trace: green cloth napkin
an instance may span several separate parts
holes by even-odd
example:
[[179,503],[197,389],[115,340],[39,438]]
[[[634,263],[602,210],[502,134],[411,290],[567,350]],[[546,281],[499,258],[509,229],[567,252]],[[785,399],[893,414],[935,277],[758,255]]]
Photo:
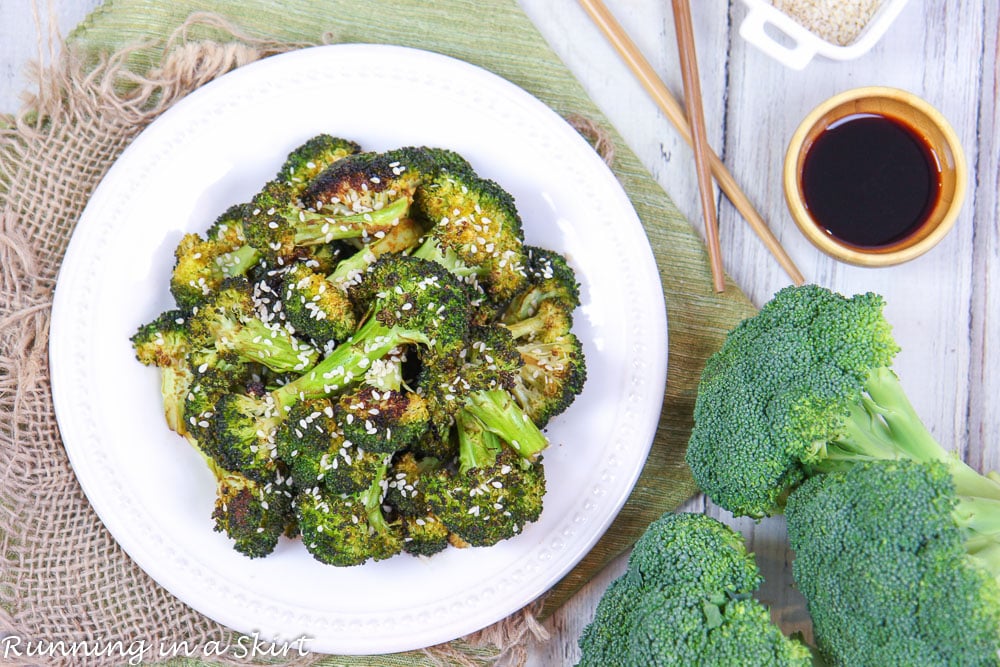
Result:
[[[478,65],[519,85],[565,117],[574,114],[588,118],[610,133],[615,145],[614,172],[626,190],[644,226],[659,268],[669,321],[669,371],[662,415],[647,464],[623,511],[591,553],[548,594],[542,615],[547,617],[593,577],[604,565],[629,548],[652,520],[690,498],[696,491],[683,459],[690,429],[697,384],[706,358],[719,347],[727,331],[754,311],[746,297],[730,284],[722,295],[712,291],[708,258],[699,236],[604,118],[576,80],[513,0],[366,0],[169,0],[110,0],[73,31],[69,41],[91,53],[110,52],[139,41],[159,40],[159,45],[137,51],[130,64],[140,71],[158,58],[164,38],[193,12],[210,11],[227,17],[254,37],[293,42],[352,42],[396,44],[438,52]],[[207,30],[205,38],[219,38]]]

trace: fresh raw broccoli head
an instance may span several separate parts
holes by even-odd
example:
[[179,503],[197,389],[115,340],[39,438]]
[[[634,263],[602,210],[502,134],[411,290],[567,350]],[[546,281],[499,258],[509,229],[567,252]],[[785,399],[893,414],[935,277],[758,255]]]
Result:
[[517,346],[523,364],[511,392],[522,408],[541,429],[555,416],[565,411],[582,391],[586,380],[586,364],[581,341],[573,334],[568,332],[547,342],[528,342]]
[[520,534],[526,525],[537,520],[541,513],[545,488],[544,467],[539,463],[528,463],[510,448],[501,448],[490,464],[455,472],[444,470],[424,478],[423,493],[432,513],[453,533],[470,546],[489,546]]
[[763,516],[780,511],[784,495],[805,477],[805,468],[824,459],[835,442],[860,433],[867,427],[860,423],[869,399],[866,385],[880,370],[889,367],[898,349],[882,312],[883,298],[871,293],[846,298],[815,285],[782,289],[756,315],[742,322],[729,334],[721,349],[710,357],[703,372],[694,411],[695,422],[686,457],[699,487],[716,503],[738,515]]
[[428,183],[417,190],[414,205],[416,215],[431,225],[427,239],[413,255],[440,263],[458,275],[475,277],[490,297],[497,301],[506,301],[519,292],[527,283],[522,225],[512,197],[494,182],[479,177],[469,169],[442,170]]
[[291,190],[296,197],[325,169],[335,162],[361,150],[359,145],[355,142],[325,134],[320,134],[311,138],[291,152],[277,174],[276,179],[284,182]]
[[277,372],[302,372],[312,367],[319,354],[313,347],[299,340],[278,323],[265,323],[258,315],[249,283],[243,278],[227,279],[190,320],[193,347],[214,348],[221,352],[232,351],[248,361],[258,362]]
[[319,561],[338,566],[353,566],[372,560],[382,560],[401,552],[403,547],[403,538],[398,524],[390,524],[384,515],[381,505],[387,482],[385,475],[388,465],[387,459],[369,488],[354,494],[333,494],[316,487],[298,494],[294,504],[303,542],[310,554]]
[[920,463],[904,459],[896,461],[878,460],[858,463],[849,469],[811,477],[789,496],[786,511],[789,537],[795,556],[792,574],[806,599],[819,649],[830,665],[893,664],[940,664],[997,665],[1000,642],[1000,562],[997,546],[1000,535],[1000,501],[958,496],[949,468],[940,462]]
[[292,496],[284,478],[265,483],[252,480],[241,474],[222,470],[217,470],[217,497],[212,517],[215,523],[215,531],[224,533],[234,540],[234,549],[252,559],[269,555],[274,549],[281,535],[289,532],[289,527],[295,520],[292,510]]
[[650,665],[791,665],[807,667],[813,663],[809,649],[797,641],[786,638],[771,621],[767,608],[751,597],[762,581],[752,554],[747,553],[742,536],[720,522],[704,515],[668,513],[652,524],[636,544],[630,557],[628,570],[610,586],[597,607],[594,619],[579,638],[582,651],[581,667],[644,667]]
[[355,392],[341,396],[337,404],[336,413],[346,438],[364,450],[376,453],[395,453],[420,438],[428,430],[430,423],[426,403],[419,394],[397,389],[380,389],[370,386],[365,386]]
[[312,270],[302,263],[296,263],[284,276],[282,286],[282,297],[283,309],[288,323],[294,327],[296,333],[305,335],[320,344],[347,339],[356,329],[357,321],[352,304],[343,290],[331,283],[321,274]]
[[554,302],[562,304],[566,312],[571,312],[580,305],[579,285],[574,272],[564,257],[557,252],[533,246],[525,246],[527,282],[526,288],[511,300],[504,311],[501,321],[509,325],[526,320],[537,315],[541,304],[547,302]]

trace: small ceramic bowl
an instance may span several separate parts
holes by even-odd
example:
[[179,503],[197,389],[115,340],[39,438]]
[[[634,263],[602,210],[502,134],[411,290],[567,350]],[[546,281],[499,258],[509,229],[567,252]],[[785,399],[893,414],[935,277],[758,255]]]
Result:
[[884,0],[857,36],[848,44],[837,44],[812,31],[787,14],[776,8],[770,0],[743,0],[749,11],[740,26],[739,33],[746,41],[791,69],[802,70],[817,54],[833,60],[850,60],[864,55],[880,40],[909,0]]
[[[942,114],[921,98],[902,90],[883,87],[863,87],[841,93],[821,103],[806,116],[792,136],[785,157],[783,177],[784,195],[792,217],[805,236],[822,251],[839,260],[856,265],[873,267],[894,265],[919,257],[940,241],[953,226],[962,206],[967,185],[966,162],[957,135]],[[874,247],[856,246],[838,239],[812,217],[806,202],[803,186],[803,169],[810,149],[817,138],[833,125],[849,116],[868,114],[885,117],[907,128],[924,143],[936,162],[938,173],[938,190],[921,224],[905,237],[885,245]]]

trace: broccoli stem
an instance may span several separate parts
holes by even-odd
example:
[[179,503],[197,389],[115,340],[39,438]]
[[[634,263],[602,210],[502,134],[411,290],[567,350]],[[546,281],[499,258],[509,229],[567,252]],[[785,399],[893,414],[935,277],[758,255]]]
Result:
[[386,356],[392,349],[405,344],[429,344],[429,338],[422,332],[401,328],[387,327],[371,317],[356,332],[353,336],[338,346],[325,358],[304,375],[272,392],[275,402],[285,412],[297,401],[324,397],[340,392],[364,379],[367,370],[373,362]]
[[545,318],[537,316],[528,317],[519,321],[505,325],[510,332],[513,338],[518,339],[527,336],[545,329],[546,323]]
[[828,472],[845,469],[854,463],[866,460],[906,458],[921,462],[939,461],[947,467],[954,481],[958,495],[1000,500],[1000,483],[979,473],[948,451],[944,450],[920,419],[905,393],[896,375],[892,370],[882,367],[871,372],[864,386],[867,396],[860,405],[852,408],[842,436],[826,444],[826,459],[808,465],[815,472]]
[[465,410],[460,410],[456,416],[456,424],[459,442],[459,456],[460,472],[465,473],[472,469],[488,467],[494,464],[499,453],[503,446],[497,435],[488,430],[481,420]]
[[415,250],[412,256],[430,261],[434,261],[456,276],[465,277],[479,275],[481,271],[473,267],[466,265],[452,248],[442,248],[432,234]]
[[377,210],[347,216],[329,217],[309,215],[304,224],[300,221],[291,221],[295,228],[295,245],[307,245],[330,242],[334,240],[360,237],[370,233],[372,228],[376,229],[393,223],[406,215],[409,209],[409,199],[402,197]]
[[501,390],[475,391],[467,399],[464,409],[480,420],[485,428],[498,436],[502,441],[507,442],[522,458],[531,461],[548,445],[545,436],[517,404],[508,392]]
[[219,265],[223,276],[228,277],[242,276],[256,264],[260,257],[260,252],[255,248],[249,245],[244,245],[234,250],[220,256],[221,261]]
[[390,532],[391,528],[383,515],[381,507],[386,491],[385,483],[391,455],[387,455],[376,470],[374,479],[370,487],[360,493],[360,501],[365,508],[369,524],[378,531],[382,533]]
[[236,352],[245,358],[258,361],[269,368],[278,372],[287,372],[291,371],[304,372],[313,366],[319,354],[311,347],[303,344],[282,330],[272,327],[257,319],[246,321],[238,330],[227,333],[232,337],[230,342]]

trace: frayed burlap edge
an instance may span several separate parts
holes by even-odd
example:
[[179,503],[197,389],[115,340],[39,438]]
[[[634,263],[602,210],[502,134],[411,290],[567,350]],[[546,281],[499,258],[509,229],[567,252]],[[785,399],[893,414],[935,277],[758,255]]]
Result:
[[[218,15],[195,13],[166,40],[160,65],[141,73],[129,69],[129,57],[145,44],[89,62],[62,45],[52,65],[34,71],[38,87],[17,116],[0,117],[0,558],[0,637],[84,646],[98,638],[127,647],[141,641],[152,647],[184,641],[195,647],[206,643],[235,641],[231,631],[188,608],[156,584],[122,552],[92,510],[75,479],[59,437],[50,394],[47,351],[49,319],[55,279],[72,230],[94,188],[123,149],[150,122],[191,91],[233,69],[267,56],[304,46],[252,38]],[[494,625],[459,640],[395,658],[391,664],[478,665],[522,665],[530,642],[548,639],[531,606]],[[95,655],[42,655],[19,660],[14,651],[4,662],[45,665],[111,665],[126,662],[122,654],[109,651]],[[193,27],[213,29],[228,39],[196,42],[189,35]],[[312,654],[283,664],[312,664],[332,659]],[[212,658],[216,664],[248,664],[247,660]],[[364,664],[345,657],[342,664]]]

